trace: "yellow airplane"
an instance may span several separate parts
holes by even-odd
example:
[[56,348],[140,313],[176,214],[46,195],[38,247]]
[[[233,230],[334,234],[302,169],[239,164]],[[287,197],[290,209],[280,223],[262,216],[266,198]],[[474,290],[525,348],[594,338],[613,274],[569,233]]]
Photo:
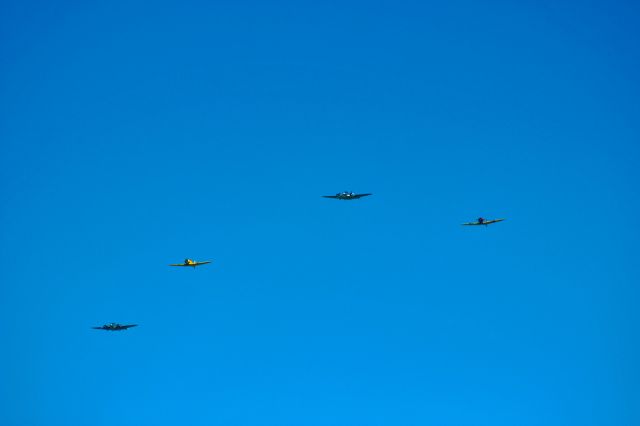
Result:
[[197,266],[203,265],[211,263],[211,261],[203,261],[197,262],[191,259],[186,259],[185,258],[184,263],[178,264],[170,264],[169,266],[187,267],[190,266],[194,268]]

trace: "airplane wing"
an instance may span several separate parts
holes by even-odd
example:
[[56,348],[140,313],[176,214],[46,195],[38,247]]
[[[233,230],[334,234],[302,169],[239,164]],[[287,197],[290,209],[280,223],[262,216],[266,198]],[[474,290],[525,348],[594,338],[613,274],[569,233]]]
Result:
[[363,194],[356,194],[351,197],[354,198],[355,198],[355,199],[367,196],[372,195],[371,193],[365,193]]
[[126,329],[137,326],[137,324],[132,324],[130,325],[123,325],[122,324],[121,329]]
[[476,222],[467,222],[469,223],[464,223],[461,225],[466,226],[474,226],[481,225],[480,223]]
[[328,198],[336,199],[339,197],[334,195],[333,196],[329,195],[331,196],[323,196],[321,197]]
[[200,262],[195,262],[195,264],[189,266],[195,266],[207,264],[212,263],[212,261],[200,261],[202,262],[198,261]]
[[506,220],[504,219],[493,219],[495,220],[490,220],[484,223],[489,224],[500,222]]
[[192,265],[184,264],[169,264],[169,266],[174,266],[181,267],[186,266],[190,266]]
[[105,328],[103,327],[91,327],[93,329],[97,329],[102,330]]

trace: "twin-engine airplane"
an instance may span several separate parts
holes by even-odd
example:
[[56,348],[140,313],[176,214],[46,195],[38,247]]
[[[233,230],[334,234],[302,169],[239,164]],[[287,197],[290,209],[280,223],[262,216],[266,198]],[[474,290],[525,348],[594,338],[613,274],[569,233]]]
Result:
[[475,226],[484,225],[486,226],[495,223],[500,222],[506,220],[504,219],[499,219],[487,220],[481,217],[475,222],[470,222],[461,224],[467,226]]
[[180,264],[171,264],[168,266],[188,267],[186,266],[194,267],[211,263],[211,261],[202,261],[198,262],[191,259],[185,259],[184,263]]
[[367,196],[372,195],[371,193],[357,194],[356,194],[352,192],[342,192],[335,195],[326,196],[322,196],[322,197],[342,200],[347,200],[358,199]]
[[129,328],[137,326],[137,324],[126,325],[122,325],[117,323],[110,323],[99,327],[91,327],[94,329],[106,330],[111,331],[118,331],[125,330]]

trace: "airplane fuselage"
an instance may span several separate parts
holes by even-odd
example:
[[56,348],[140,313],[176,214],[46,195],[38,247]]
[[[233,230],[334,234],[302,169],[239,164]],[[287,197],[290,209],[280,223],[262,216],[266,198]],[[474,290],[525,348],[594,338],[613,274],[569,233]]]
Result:
[[337,199],[346,200],[355,199],[354,195],[350,194],[339,194],[335,197],[337,197]]

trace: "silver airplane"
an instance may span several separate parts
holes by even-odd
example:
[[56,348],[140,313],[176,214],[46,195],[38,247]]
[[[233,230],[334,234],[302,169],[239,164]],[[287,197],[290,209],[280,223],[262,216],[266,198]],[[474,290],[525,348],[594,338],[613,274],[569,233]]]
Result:
[[358,199],[366,196],[373,195],[370,193],[356,194],[352,192],[342,192],[335,195],[331,195],[323,196],[321,197],[343,200],[347,200]]

